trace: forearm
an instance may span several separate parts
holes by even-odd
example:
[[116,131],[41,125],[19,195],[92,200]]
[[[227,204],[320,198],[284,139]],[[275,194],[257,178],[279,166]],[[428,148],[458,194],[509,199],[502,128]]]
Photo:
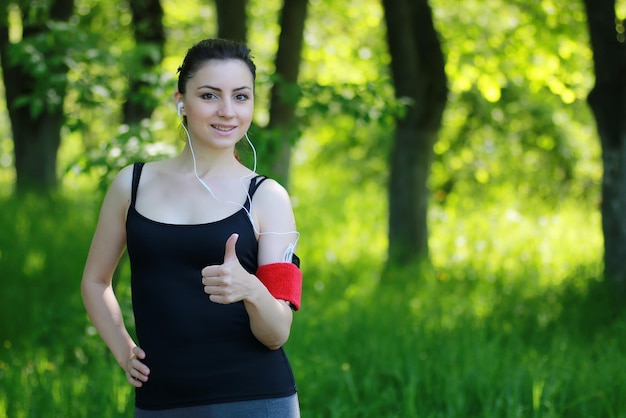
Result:
[[130,336],[124,324],[120,306],[111,287],[97,282],[83,282],[81,288],[82,298],[89,317],[99,334],[111,351],[119,365],[124,369],[128,360],[132,355],[132,350],[136,345]]
[[284,302],[275,299],[263,285],[259,282],[259,289],[253,296],[244,300],[244,303],[250,319],[250,326],[253,333],[259,341],[271,349],[277,349],[284,345],[289,338],[293,315],[291,308]]

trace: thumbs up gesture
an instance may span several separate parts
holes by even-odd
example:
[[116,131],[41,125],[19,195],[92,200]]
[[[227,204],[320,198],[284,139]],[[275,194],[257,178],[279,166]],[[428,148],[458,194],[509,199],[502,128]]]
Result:
[[238,239],[238,234],[232,234],[226,242],[224,260],[223,264],[208,266],[202,269],[202,283],[204,286],[204,292],[208,294],[211,301],[217,303],[224,304],[228,304],[240,301],[249,296],[254,290],[255,281],[252,275],[247,272],[241,265],[236,254],[236,243]]

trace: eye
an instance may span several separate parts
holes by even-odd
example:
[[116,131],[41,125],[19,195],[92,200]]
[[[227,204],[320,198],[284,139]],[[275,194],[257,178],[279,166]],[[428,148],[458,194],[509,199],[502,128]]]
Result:
[[205,100],[210,100],[215,99],[218,97],[214,94],[209,92],[205,93],[203,93],[200,97]]
[[238,94],[235,96],[236,100],[241,101],[246,101],[250,99],[250,97],[246,94]]

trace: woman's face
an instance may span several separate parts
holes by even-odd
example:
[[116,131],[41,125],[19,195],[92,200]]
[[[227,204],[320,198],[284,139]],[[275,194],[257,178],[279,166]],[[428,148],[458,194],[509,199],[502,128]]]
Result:
[[181,112],[187,119],[187,126],[190,136],[196,143],[219,149],[232,148],[246,133],[251,123],[254,109],[254,83],[252,75],[246,64],[240,60],[211,60],[199,69],[193,77],[187,81],[185,96],[178,98],[184,101],[184,107]]

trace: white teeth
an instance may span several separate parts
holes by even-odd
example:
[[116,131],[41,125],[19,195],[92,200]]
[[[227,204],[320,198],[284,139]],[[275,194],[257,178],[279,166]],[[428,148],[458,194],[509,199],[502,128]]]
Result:
[[226,132],[232,130],[232,127],[225,127],[214,125],[213,126],[214,128],[221,131]]

